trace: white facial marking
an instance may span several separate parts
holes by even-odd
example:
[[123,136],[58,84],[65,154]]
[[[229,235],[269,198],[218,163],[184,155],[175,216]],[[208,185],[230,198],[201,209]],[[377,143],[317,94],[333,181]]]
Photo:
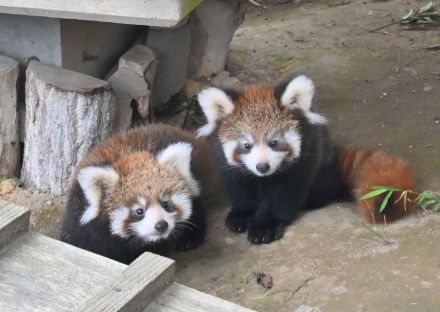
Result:
[[179,142],[170,145],[163,150],[157,155],[157,159],[159,163],[170,166],[176,169],[181,175],[187,183],[191,191],[192,195],[196,196],[200,195],[200,188],[197,181],[193,178],[190,167],[192,147],[190,143]]
[[89,203],[80,219],[80,224],[84,225],[97,217],[99,213],[100,204],[102,197],[102,193],[103,191],[102,186],[112,189],[117,182],[120,175],[112,168],[108,167],[85,167],[78,172],[77,180],[86,198]]
[[138,200],[139,204],[143,207],[146,207],[147,203],[147,199],[146,198],[142,196],[138,196]]
[[[175,212],[171,213],[166,212],[160,204],[155,204],[148,207],[143,218],[139,221],[132,223],[131,227],[135,234],[139,237],[148,242],[153,242],[158,240],[167,238],[174,228],[175,224]],[[165,221],[169,224],[165,233],[159,233],[155,228],[156,224],[161,221]]]
[[110,229],[112,234],[118,236],[123,237],[123,238],[128,236],[125,230],[124,229],[124,222],[128,219],[130,210],[126,207],[122,207],[115,210],[110,213]]
[[[258,176],[267,176],[272,174],[275,172],[286,157],[288,153],[283,151],[273,151],[270,147],[263,145],[255,145],[249,153],[240,155],[242,161],[248,169]],[[261,163],[269,163],[270,168],[266,173],[262,173],[257,170],[257,165]]]
[[197,137],[208,136],[215,130],[216,126],[218,120],[228,115],[233,111],[234,107],[232,102],[228,95],[223,91],[217,88],[212,87],[201,91],[198,96],[198,101],[201,108],[207,119],[207,124],[203,126],[197,130]]
[[289,144],[293,151],[293,157],[291,158],[296,158],[300,156],[301,150],[301,138],[299,134],[296,130],[292,129],[289,130],[284,133],[284,137],[288,144]]
[[226,141],[222,144],[225,157],[227,161],[230,165],[235,165],[239,164],[234,160],[234,152],[237,147],[238,143],[238,142],[234,140],[235,141]]
[[281,104],[286,107],[290,109],[301,109],[304,113],[305,116],[311,124],[327,124],[327,119],[323,116],[317,113],[311,111],[312,104],[312,100],[314,95],[314,84],[310,79],[303,75],[301,75],[292,80],[287,86],[281,98]]
[[184,193],[176,193],[171,196],[171,201],[181,209],[182,213],[181,218],[185,220],[189,219],[191,215],[192,211],[192,202],[191,198],[188,194]]

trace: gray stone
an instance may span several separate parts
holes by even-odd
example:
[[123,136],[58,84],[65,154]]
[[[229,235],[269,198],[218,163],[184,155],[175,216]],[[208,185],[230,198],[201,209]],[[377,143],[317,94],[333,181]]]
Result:
[[48,65],[32,60],[26,72],[26,132],[24,156],[21,178],[26,186],[34,187],[41,191],[59,194],[65,193],[69,183],[73,168],[86,154],[90,148],[103,140],[111,133],[114,114],[115,98],[111,92],[109,83],[86,75]]
[[173,95],[179,92],[184,87],[187,78],[188,60],[190,49],[191,39],[191,31],[189,23],[178,28],[172,29],[150,29],[147,40],[147,46],[151,48],[156,54],[158,58],[158,65],[154,83],[153,85],[152,100],[154,107],[160,109],[160,104],[166,101]]
[[108,79],[112,86],[115,95],[117,99],[114,129],[116,131],[126,130],[130,127],[133,113],[132,103],[134,102],[137,111],[142,118],[148,117],[150,104],[151,93],[151,89],[156,71],[157,63],[154,52],[144,45],[136,45],[129,50],[120,58],[118,68]]
[[192,16],[191,23],[192,35],[191,42],[191,51],[189,67],[189,77],[209,77],[224,70],[229,52],[229,47],[234,33],[242,20],[242,16],[241,7],[242,1],[238,0],[205,0],[195,11]]
[[0,176],[12,176],[18,174],[19,158],[19,136],[18,127],[17,104],[17,85],[19,74],[19,64],[15,61],[9,58],[0,55]]

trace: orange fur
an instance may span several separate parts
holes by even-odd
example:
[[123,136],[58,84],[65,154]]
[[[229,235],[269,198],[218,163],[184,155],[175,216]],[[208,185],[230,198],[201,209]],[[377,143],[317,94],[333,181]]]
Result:
[[[369,222],[376,223],[391,222],[402,217],[410,212],[414,205],[411,201],[407,201],[406,206],[403,199],[398,201],[403,192],[396,192],[390,197],[388,205],[383,213],[379,213],[379,208],[385,196],[386,195],[382,195],[365,200],[359,199],[364,195],[372,191],[371,186],[392,186],[402,190],[415,190],[415,184],[412,172],[407,162],[394,155],[382,151],[363,149],[353,149],[345,148],[341,150],[339,158],[339,165],[343,180],[347,187],[352,190],[356,203],[365,219]],[[414,200],[414,196],[408,193],[408,199]]]

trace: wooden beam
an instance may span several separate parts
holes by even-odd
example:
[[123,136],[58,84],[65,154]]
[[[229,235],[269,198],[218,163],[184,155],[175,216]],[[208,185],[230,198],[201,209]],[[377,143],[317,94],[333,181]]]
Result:
[[1,200],[0,201],[0,249],[8,244],[12,241],[15,236],[28,230],[30,214],[29,210],[23,207]]
[[111,282],[104,290],[98,293],[84,303],[77,311],[86,312],[93,312],[140,311],[155,297],[172,283],[174,276],[175,268],[173,260],[146,252],[137,259],[125,270],[121,273],[120,277]]

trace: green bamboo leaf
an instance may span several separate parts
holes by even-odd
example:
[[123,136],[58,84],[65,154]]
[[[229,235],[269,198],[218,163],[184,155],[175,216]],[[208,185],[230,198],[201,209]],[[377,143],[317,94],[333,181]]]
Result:
[[399,191],[401,190],[397,188],[392,186],[383,185],[381,186],[372,186],[371,189],[376,190],[382,189],[388,191]]
[[418,13],[430,12],[434,10],[434,5],[432,1],[430,2],[426,5],[419,9]]
[[402,17],[402,20],[406,20],[414,15],[414,12],[412,8],[409,12]]
[[363,200],[375,197],[388,191],[385,189],[377,189],[379,190],[375,190],[368,193],[362,196],[360,199]]
[[383,212],[393,192],[394,191],[389,191],[382,202],[381,207],[380,205],[379,212],[381,213]]
[[433,206],[433,210],[436,211],[440,211],[440,202],[438,203]]

